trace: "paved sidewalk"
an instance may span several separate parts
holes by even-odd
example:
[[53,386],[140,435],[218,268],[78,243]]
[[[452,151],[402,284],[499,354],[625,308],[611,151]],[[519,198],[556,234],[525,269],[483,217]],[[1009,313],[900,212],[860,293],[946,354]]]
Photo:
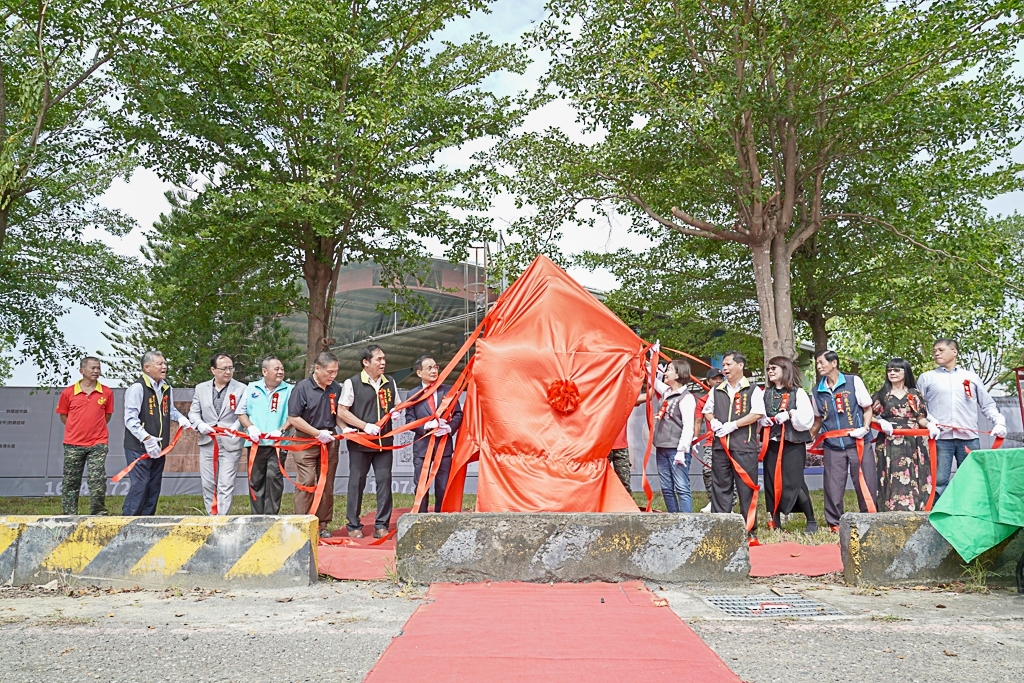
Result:
[[[208,681],[280,682],[285,681],[361,681],[394,637],[398,637],[412,612],[425,600],[426,587],[404,589],[389,583],[341,582],[291,589],[213,593],[207,591],[110,593],[93,589],[80,597],[57,596],[53,591],[0,588],[0,681],[67,683],[81,680],[204,683]],[[983,595],[924,590],[857,590],[824,580],[761,580],[739,589],[704,591],[698,588],[649,585],[744,681],[755,683],[910,682],[945,683],[1014,681],[1024,680],[1024,598],[1006,590]],[[705,593],[762,594],[773,588],[796,591],[845,612],[845,617],[806,619],[730,619],[701,599]],[[646,654],[642,648],[635,652],[639,680],[643,678]],[[588,625],[581,623],[578,636],[585,637]]]
[[[1018,682],[1024,679],[1024,597],[1002,589],[984,595],[933,590],[894,589],[886,590],[855,589],[839,584],[787,577],[783,580],[762,580],[742,589],[697,591],[668,586],[656,591],[744,681],[752,683],[912,682],[931,683]],[[792,591],[841,610],[845,616],[808,618],[731,618],[702,599],[703,594],[770,594],[772,586],[787,594]]]

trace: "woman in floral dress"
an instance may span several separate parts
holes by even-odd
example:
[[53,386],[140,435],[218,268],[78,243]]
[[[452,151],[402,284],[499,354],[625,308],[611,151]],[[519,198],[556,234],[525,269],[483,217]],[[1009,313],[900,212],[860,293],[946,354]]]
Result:
[[887,365],[887,378],[883,386],[874,396],[873,412],[881,431],[875,443],[879,481],[877,502],[879,511],[924,511],[932,486],[926,437],[913,437],[893,435],[894,429],[927,429],[927,415],[925,401],[917,389],[912,369],[908,361],[895,357]]

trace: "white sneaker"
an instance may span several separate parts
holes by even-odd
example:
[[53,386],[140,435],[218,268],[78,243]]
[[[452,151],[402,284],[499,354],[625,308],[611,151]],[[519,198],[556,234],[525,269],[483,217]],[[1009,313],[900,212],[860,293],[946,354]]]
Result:
[[711,505],[709,502],[705,507],[700,510],[701,513],[710,513],[711,509]]

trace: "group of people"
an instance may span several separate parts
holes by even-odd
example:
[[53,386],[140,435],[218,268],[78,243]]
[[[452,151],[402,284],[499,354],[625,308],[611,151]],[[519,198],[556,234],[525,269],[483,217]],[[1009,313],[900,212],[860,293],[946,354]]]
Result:
[[[689,468],[698,444],[707,441],[705,483],[712,513],[732,512],[738,502],[753,535],[751,500],[758,485],[758,464],[763,452],[765,502],[772,526],[779,527],[781,515],[802,512],[810,534],[818,528],[803,472],[808,446],[822,434],[824,510],[828,528],[838,530],[848,475],[854,482],[861,512],[869,511],[869,501],[880,510],[921,510],[948,485],[954,458],[959,466],[978,444],[978,417],[981,412],[993,423],[992,435],[1006,436],[1005,420],[977,375],[957,364],[958,344],[941,338],[932,347],[937,368],[916,379],[908,361],[896,357],[887,364],[885,383],[872,395],[858,375],[840,372],[838,355],[829,349],[815,355],[818,379],[809,392],[802,387],[801,373],[789,357],[770,358],[764,389],[745,376],[747,359],[738,351],[725,353],[721,368],[708,371],[709,393],[698,398],[690,392],[691,368],[683,359],[670,362],[654,387],[661,398],[653,438],[661,487],[668,512],[692,512]],[[122,507],[122,515],[155,515],[173,424],[199,432],[199,464],[206,513],[224,515],[230,510],[242,450],[255,446],[249,470],[252,514],[279,514],[281,506],[285,456],[291,451],[297,474],[294,513],[316,515],[323,537],[332,521],[340,433],[359,431],[363,438],[348,441],[349,472],[346,516],[348,535],[362,537],[362,494],[372,468],[377,490],[374,537],[389,533],[392,510],[393,438],[387,436],[400,412],[397,382],[385,373],[386,359],[381,347],[370,345],[360,352],[361,371],[338,384],[338,358],[329,352],[319,354],[310,375],[293,385],[285,381],[284,363],[272,356],[262,360],[262,378],[247,385],[235,380],[232,357],[218,352],[209,361],[212,379],[196,386],[187,416],[175,409],[164,356],[155,350],[143,355],[141,376],[124,392],[124,447],[131,485]],[[65,424],[62,505],[64,514],[76,514],[84,468],[89,467],[90,514],[105,514],[107,425],[114,410],[113,392],[99,382],[101,367],[99,359],[86,356],[79,367],[83,378],[62,392],[56,411]],[[462,423],[462,412],[456,400],[447,422],[440,414],[448,384],[427,393],[440,371],[432,355],[423,355],[413,365],[423,393],[408,409],[412,421],[435,417],[414,429],[414,472],[418,483],[428,447],[425,435],[454,434]],[[630,489],[628,448],[624,426],[608,459],[624,485]],[[453,441],[446,439],[434,482],[436,510],[440,510],[450,471]],[[321,474],[321,443],[327,450],[325,483],[317,510],[312,510],[314,488]],[[934,438],[936,457],[934,482],[927,441]],[[897,433],[909,429],[927,430],[928,436]],[[288,437],[306,439],[284,449]],[[425,496],[419,511],[428,510]],[[870,441],[873,425],[879,433]]]
[[[887,363],[885,383],[872,395],[858,375],[840,372],[838,354],[828,349],[815,355],[818,379],[809,392],[802,387],[801,373],[790,358],[776,357],[767,361],[767,383],[762,389],[745,376],[746,358],[738,351],[725,353],[720,371],[714,368],[708,372],[709,393],[697,399],[686,386],[692,381],[688,362],[676,359],[667,365],[655,389],[663,400],[655,420],[654,439],[661,488],[668,512],[692,512],[689,468],[701,431],[701,419],[711,433],[705,482],[712,513],[732,512],[738,499],[741,513],[748,517],[748,530],[753,536],[751,501],[758,482],[758,463],[763,451],[765,503],[772,526],[779,528],[781,515],[800,511],[806,516],[808,534],[818,529],[803,473],[808,445],[823,435],[823,482],[825,519],[831,531],[838,531],[848,475],[854,482],[860,511],[869,512],[869,502],[880,511],[923,511],[931,495],[940,496],[950,479],[953,459],[961,466],[970,451],[979,448],[978,417],[981,412],[993,423],[992,435],[1006,437],[1005,421],[978,375],[958,365],[958,343],[951,339],[938,339],[932,347],[936,368],[915,379],[910,363],[898,357]],[[935,439],[936,464],[934,482],[927,440]],[[905,434],[901,430],[927,430],[928,436]],[[781,487],[774,476],[781,457]],[[870,437],[873,426],[879,432],[872,443]]]
[[[141,358],[142,375],[126,389],[124,400],[124,447],[131,486],[122,506],[122,515],[154,515],[159,498],[165,461],[163,455],[171,444],[172,424],[199,432],[199,465],[206,513],[225,516],[231,508],[239,462],[245,449],[256,447],[249,467],[250,507],[252,514],[279,514],[282,503],[285,457],[291,451],[297,474],[294,513],[316,515],[321,537],[330,536],[329,525],[333,520],[334,484],[339,459],[339,434],[358,431],[364,438],[348,441],[349,477],[346,517],[349,537],[363,537],[361,513],[363,491],[371,467],[377,484],[377,508],[373,536],[379,538],[388,535],[392,511],[393,438],[387,435],[399,415],[408,409],[413,420],[435,416],[414,429],[414,468],[417,482],[428,450],[427,434],[444,435],[458,432],[463,414],[456,401],[447,420],[441,417],[442,402],[450,387],[442,384],[433,392],[425,391],[437,380],[439,367],[430,354],[417,358],[413,369],[422,382],[417,402],[406,409],[395,410],[400,402],[396,380],[385,374],[386,358],[381,348],[373,344],[360,351],[361,371],[338,384],[339,359],[330,352],[320,353],[309,376],[294,384],[286,382],[284,364],[274,356],[262,360],[261,379],[247,385],[234,379],[234,363],[229,355],[217,352],[210,360],[211,379],[196,386],[187,417],[175,408],[164,355],[151,350]],[[89,468],[90,514],[108,514],[105,505],[106,481],[104,463],[108,447],[107,425],[114,410],[112,391],[100,384],[100,360],[87,356],[80,365],[82,380],[62,391],[57,411],[65,425],[62,513],[76,515],[83,470]],[[436,510],[440,510],[450,470],[453,441],[446,439],[434,483]],[[315,486],[321,475],[321,443],[327,450],[323,492],[316,510],[312,510]],[[300,446],[289,445],[288,437],[305,439]],[[425,496],[419,511],[427,512],[428,502]]]

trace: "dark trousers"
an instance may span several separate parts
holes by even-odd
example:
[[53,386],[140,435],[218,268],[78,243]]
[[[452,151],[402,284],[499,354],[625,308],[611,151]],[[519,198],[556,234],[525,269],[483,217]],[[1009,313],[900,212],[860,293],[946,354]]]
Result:
[[[315,493],[306,492],[296,489],[294,496],[294,509],[296,514],[313,514],[318,518],[320,529],[326,528],[333,519],[334,503],[334,484],[339,458],[338,451],[339,441],[332,441],[327,446],[328,457],[324,491],[318,509],[311,510]],[[297,472],[296,482],[304,486],[315,487],[321,472],[321,449],[318,445],[311,448],[294,452],[293,457]]]
[[[271,446],[258,446],[252,465],[249,485],[253,492],[249,495],[252,514],[278,515],[280,511],[284,480],[278,464],[277,448]],[[251,498],[254,493],[255,499]]]
[[[852,481],[858,499],[860,512],[868,512],[867,504],[858,482],[858,457],[856,447],[841,450],[824,447],[823,461],[824,471],[823,475],[824,503],[826,522],[831,527],[837,527],[844,510],[844,498],[848,474]],[[864,441],[862,470],[873,502],[877,497],[877,478],[873,445]]]
[[[712,513],[727,513],[732,511],[733,495],[734,486],[738,495],[740,510],[740,514],[746,518],[753,492],[740,478],[723,449],[714,448],[712,454],[712,486],[711,495]],[[733,457],[750,477],[752,481],[756,482],[758,477],[758,452],[741,452],[733,453]]]
[[[165,457],[155,459],[149,458],[141,460],[129,473],[130,488],[122,505],[122,516],[151,516],[155,514],[161,488]],[[125,449],[126,464],[130,464],[142,456],[142,452]]]
[[372,466],[376,483],[377,514],[375,520],[375,529],[388,529],[393,508],[392,495],[392,473],[393,455],[391,451],[366,451],[356,450],[349,446],[349,473],[347,503],[347,526],[349,530],[361,530],[362,526],[360,521],[362,497],[365,488],[367,476]]
[[[435,512],[441,512],[441,507],[448,481],[451,465],[451,455],[447,455],[442,458],[435,478],[433,487],[435,498]],[[424,461],[424,457],[414,457],[414,485],[418,485]],[[425,494],[420,505],[419,512],[424,513],[428,511],[428,507],[429,489],[426,496]]]

